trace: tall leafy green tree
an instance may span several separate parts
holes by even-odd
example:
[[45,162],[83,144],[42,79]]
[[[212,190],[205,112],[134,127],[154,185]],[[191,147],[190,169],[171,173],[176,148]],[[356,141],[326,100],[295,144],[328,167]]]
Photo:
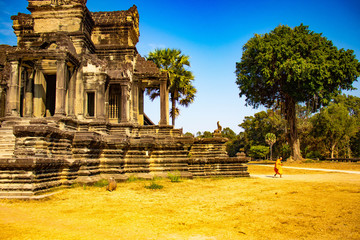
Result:
[[351,153],[355,156],[360,157],[360,98],[355,96],[349,95],[347,95],[343,94],[345,95],[340,95],[334,99],[334,103],[342,103],[348,109],[349,113],[349,114],[354,120],[356,124],[356,134],[355,134],[351,137],[350,138],[350,145],[348,151],[348,156],[351,157]]
[[257,113],[253,116],[246,116],[243,122],[239,126],[244,129],[243,145],[244,143],[246,152],[248,152],[251,146],[258,145],[266,145],[265,137],[267,133],[272,132],[277,136],[278,148],[273,151],[280,155],[280,149],[282,145],[286,143],[285,132],[285,122],[282,118],[278,110],[272,110],[268,109],[267,111],[262,111]]
[[269,153],[269,148],[265,146],[257,145],[253,146],[252,146],[249,151],[249,156],[256,159],[260,158],[264,160]]
[[356,119],[350,115],[348,110],[346,106],[342,103],[331,103],[328,107],[321,109],[320,113],[316,114],[312,119],[314,126],[313,130],[319,138],[321,136],[323,140],[327,145],[330,152],[330,157],[334,159],[335,150],[342,142],[348,150],[350,147],[350,138],[356,135],[357,129]]
[[[335,155],[346,157],[350,157],[354,154],[358,157],[357,142],[358,134],[360,130],[360,98],[353,96],[339,95],[326,107],[325,107],[318,113],[314,115],[311,119],[313,125],[312,134],[316,139],[315,140],[322,143],[318,146],[315,148],[324,155],[329,155],[332,159]],[[326,147],[327,151],[321,150],[321,145]]]
[[355,157],[360,157],[360,131],[358,131],[355,136],[352,137],[350,141],[351,150]]
[[[194,79],[193,73],[187,69],[190,65],[189,56],[182,54],[181,50],[175,49],[157,49],[149,53],[147,60],[153,61],[161,71],[167,72],[170,79],[170,85],[169,89],[170,99],[172,106],[170,111],[170,115],[172,118],[172,125],[175,125],[175,119],[180,113],[177,107],[177,103],[183,106],[187,107],[194,101],[197,90],[193,85],[192,82]],[[153,88],[148,88],[147,93],[150,97],[151,100],[153,100],[160,95],[159,89]]]
[[213,136],[211,132],[209,131],[204,131],[203,133],[199,131],[198,131],[196,135],[197,138],[212,138]]
[[242,145],[241,144],[241,136],[236,134],[231,128],[227,127],[225,127],[221,132],[222,137],[227,138],[228,140],[226,144],[226,150],[229,156],[231,157],[235,157],[237,152],[239,152]]
[[228,142],[226,144],[226,148],[227,152],[230,157],[235,157],[238,152],[244,152],[245,142],[245,137],[244,139],[245,134],[242,132],[241,132],[234,138]]
[[256,108],[261,105],[270,108],[281,102],[282,112],[288,124],[288,137],[293,160],[301,160],[300,143],[297,127],[296,108],[296,103],[305,103],[315,111],[328,104],[330,100],[344,89],[349,90],[353,89],[352,85],[360,74],[360,65],[352,50],[337,49],[332,42],[320,34],[309,30],[307,26],[302,25],[292,28],[281,25],[270,32],[262,35],[255,34],[243,47],[243,54],[240,62],[236,63],[237,84],[240,90],[240,96],[246,96],[246,103]]
[[227,127],[223,129],[222,128],[221,135],[222,133],[222,137],[227,138],[230,140],[230,141],[235,139],[236,138],[236,134],[231,128]]

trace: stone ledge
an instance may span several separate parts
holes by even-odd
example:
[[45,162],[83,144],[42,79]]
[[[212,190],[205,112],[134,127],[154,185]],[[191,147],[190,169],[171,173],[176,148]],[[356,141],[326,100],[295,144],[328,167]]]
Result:
[[74,133],[68,131],[64,131],[59,129],[55,127],[49,126],[42,123],[40,124],[36,124],[24,126],[14,126],[13,129],[14,135],[17,137],[38,137],[61,138],[71,139],[71,141],[74,137]]
[[36,195],[27,195],[22,192],[0,192],[0,199],[10,199],[27,200],[38,200],[50,197],[56,194],[58,194],[62,192],[63,191],[59,191],[57,192],[53,192],[48,194]]

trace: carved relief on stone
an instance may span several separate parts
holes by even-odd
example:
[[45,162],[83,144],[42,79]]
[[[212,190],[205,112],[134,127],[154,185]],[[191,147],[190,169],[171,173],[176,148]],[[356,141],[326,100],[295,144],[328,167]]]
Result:
[[79,3],[85,6],[87,2],[87,0],[51,0],[51,4],[54,5],[58,6],[59,5],[68,5],[72,3]]

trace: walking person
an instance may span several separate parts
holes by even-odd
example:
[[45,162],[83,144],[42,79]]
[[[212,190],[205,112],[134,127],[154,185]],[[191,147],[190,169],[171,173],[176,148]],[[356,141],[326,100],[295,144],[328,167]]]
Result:
[[281,179],[282,177],[283,172],[282,168],[282,164],[283,165],[281,161],[282,161],[282,157],[281,157],[277,159],[274,167],[275,174],[274,176],[275,178],[277,174],[279,174]]

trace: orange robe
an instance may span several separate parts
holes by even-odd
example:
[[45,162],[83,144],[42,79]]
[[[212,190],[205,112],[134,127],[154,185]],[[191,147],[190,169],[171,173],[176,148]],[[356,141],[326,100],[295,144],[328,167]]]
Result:
[[275,173],[278,174],[282,175],[283,173],[281,160],[279,159],[277,159],[275,164],[274,169]]

